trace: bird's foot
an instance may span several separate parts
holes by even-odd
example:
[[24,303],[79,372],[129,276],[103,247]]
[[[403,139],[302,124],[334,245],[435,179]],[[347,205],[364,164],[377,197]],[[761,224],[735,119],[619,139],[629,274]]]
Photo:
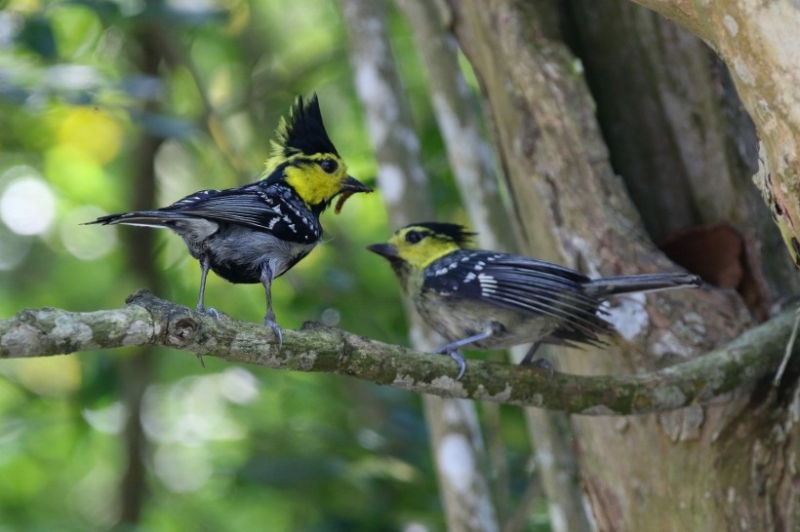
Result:
[[270,319],[269,315],[264,318],[264,325],[271,328],[277,339],[278,350],[280,350],[282,346],[282,330],[275,320],[274,315]]
[[216,321],[219,322],[221,318],[220,314],[215,308],[211,307],[206,308],[200,305],[199,304],[195,310],[199,313],[204,314],[212,318]]
[[[219,323],[221,317],[219,313],[212,307],[205,308],[203,305],[199,305],[195,308],[198,313],[206,315],[212,318]],[[205,368],[204,360],[200,354],[196,354],[197,358],[202,367]]]
[[554,376],[555,371],[553,366],[547,359],[543,358],[539,358],[532,360],[523,360],[519,365],[531,368],[541,368],[548,372],[550,379]]
[[446,354],[451,358],[457,363],[459,367],[459,371],[456,380],[460,380],[463,376],[465,372],[466,368],[466,363],[464,357],[456,350],[442,348],[435,353],[440,354]]

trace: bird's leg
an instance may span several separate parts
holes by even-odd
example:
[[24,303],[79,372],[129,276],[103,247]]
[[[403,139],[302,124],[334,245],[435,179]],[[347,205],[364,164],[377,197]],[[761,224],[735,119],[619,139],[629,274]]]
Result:
[[[198,302],[196,309],[198,313],[207,314],[219,322],[219,314],[213,307],[205,308],[204,305],[204,296],[207,276],[210,268],[210,258],[205,254],[200,261],[201,269],[201,278]],[[196,354],[197,357],[202,367],[205,368],[205,364],[201,354]]]
[[475,335],[449,343],[436,351],[437,354],[446,354],[458,363],[459,367],[459,372],[455,380],[460,380],[466,369],[466,363],[464,358],[458,351],[459,348],[490,337],[496,333],[496,327],[494,324],[485,330]]
[[554,374],[554,369],[551,363],[546,359],[541,357],[534,360],[533,358],[542,342],[538,341],[533,343],[523,359],[520,363],[521,366],[525,366],[533,368],[537,367],[545,369],[549,374],[551,378]]
[[280,349],[282,345],[282,332],[280,327],[276,321],[276,317],[272,308],[271,285],[274,275],[269,263],[265,263],[262,268],[261,277],[261,283],[263,284],[266,294],[267,310],[264,319],[264,325],[269,326],[272,330],[277,338],[278,342],[278,349]]
[[198,303],[196,308],[197,312],[210,316],[218,321],[220,317],[218,312],[213,307],[205,308],[204,303],[204,296],[207,276],[210,269],[210,258],[205,254],[200,261],[201,269],[201,278]]

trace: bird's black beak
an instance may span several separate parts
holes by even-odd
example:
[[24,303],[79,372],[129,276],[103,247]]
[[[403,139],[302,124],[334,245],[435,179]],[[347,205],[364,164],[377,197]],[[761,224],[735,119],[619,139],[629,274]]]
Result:
[[374,244],[367,246],[368,250],[390,260],[396,259],[400,258],[398,254],[397,249],[394,245],[387,243],[380,243],[378,244]]
[[337,194],[339,197],[334,210],[335,214],[339,214],[342,207],[349,197],[356,193],[363,192],[373,192],[372,188],[366,186],[351,176],[347,176],[342,182],[340,190]]
[[372,188],[365,185],[356,179],[349,175],[342,183],[341,190],[344,192],[352,193],[365,192],[373,192]]

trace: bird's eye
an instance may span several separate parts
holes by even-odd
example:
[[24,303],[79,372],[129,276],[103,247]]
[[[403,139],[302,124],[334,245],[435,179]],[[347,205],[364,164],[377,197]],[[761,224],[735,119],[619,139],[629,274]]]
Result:
[[406,242],[411,244],[415,244],[419,242],[423,239],[423,237],[422,233],[415,231],[411,231],[406,234],[405,238]]
[[336,161],[329,159],[324,159],[320,164],[321,168],[327,173],[332,174],[338,169],[338,165]]

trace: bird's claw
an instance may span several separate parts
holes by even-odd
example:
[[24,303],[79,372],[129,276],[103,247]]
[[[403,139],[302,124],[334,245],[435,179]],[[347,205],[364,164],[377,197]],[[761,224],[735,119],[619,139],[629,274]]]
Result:
[[264,318],[264,325],[270,327],[277,339],[278,350],[280,350],[282,346],[282,330],[281,328],[274,319]]
[[456,378],[457,381],[461,379],[465,373],[466,367],[466,363],[463,357],[457,351],[449,352],[449,356],[458,363],[459,367],[459,372]]
[[551,379],[554,375],[555,371],[553,366],[547,359],[543,358],[538,358],[531,361],[523,361],[520,365],[531,368],[541,368],[547,371]]
[[459,367],[459,371],[456,380],[460,380],[463,376],[465,372],[466,368],[466,363],[464,357],[456,350],[450,350],[442,349],[438,351],[437,350],[437,354],[446,354],[451,358],[457,363]]
[[208,316],[212,318],[216,321],[219,322],[221,318],[220,314],[215,308],[211,307],[206,308],[198,305],[197,312]]
[[[217,322],[220,322],[221,317],[219,313],[215,308],[211,307],[206,308],[201,305],[197,305],[196,311],[201,314],[208,316],[212,318]],[[204,369],[206,367],[202,355],[198,354],[197,357],[199,362]]]

